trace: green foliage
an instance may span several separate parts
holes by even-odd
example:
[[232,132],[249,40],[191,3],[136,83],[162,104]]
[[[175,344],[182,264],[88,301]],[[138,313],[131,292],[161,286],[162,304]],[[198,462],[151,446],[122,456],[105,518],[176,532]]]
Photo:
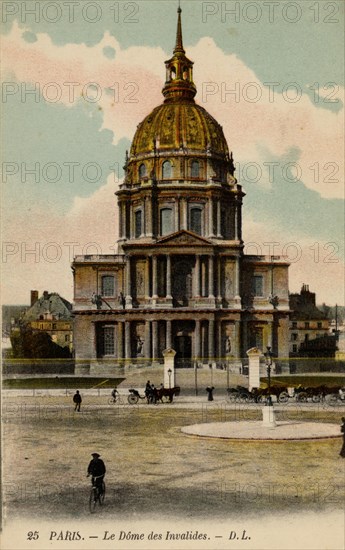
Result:
[[49,358],[70,358],[71,354],[68,348],[60,346],[54,342],[49,334],[45,332],[36,332],[26,325],[22,325],[19,330],[11,334],[11,341],[13,352],[13,358],[20,358],[36,359]]

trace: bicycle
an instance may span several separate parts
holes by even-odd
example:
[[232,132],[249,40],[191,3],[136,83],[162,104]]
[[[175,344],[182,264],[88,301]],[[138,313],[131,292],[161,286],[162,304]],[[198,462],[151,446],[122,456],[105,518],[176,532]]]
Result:
[[109,405],[118,404],[122,405],[125,404],[123,399],[121,395],[118,392],[115,396],[111,396],[108,401]]
[[102,481],[102,490],[100,493],[100,487],[95,484],[92,486],[89,499],[89,505],[90,513],[94,513],[98,502],[101,507],[103,505],[105,497],[105,490],[106,490],[104,481]]

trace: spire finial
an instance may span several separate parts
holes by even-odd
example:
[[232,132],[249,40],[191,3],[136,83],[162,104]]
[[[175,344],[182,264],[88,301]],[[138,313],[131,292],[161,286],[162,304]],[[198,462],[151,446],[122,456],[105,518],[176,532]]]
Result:
[[177,12],[178,14],[177,30],[176,39],[176,44],[175,46],[174,53],[178,52],[182,52],[185,53],[183,46],[182,30],[181,15],[182,10],[180,6],[180,0],[179,0]]

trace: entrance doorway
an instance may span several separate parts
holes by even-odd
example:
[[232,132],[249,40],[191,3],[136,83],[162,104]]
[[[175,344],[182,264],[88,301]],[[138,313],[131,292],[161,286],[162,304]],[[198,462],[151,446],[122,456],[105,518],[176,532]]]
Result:
[[175,337],[174,342],[174,348],[176,352],[176,356],[175,361],[176,367],[185,368],[191,367],[192,347],[192,340],[191,336],[187,335],[181,335]]

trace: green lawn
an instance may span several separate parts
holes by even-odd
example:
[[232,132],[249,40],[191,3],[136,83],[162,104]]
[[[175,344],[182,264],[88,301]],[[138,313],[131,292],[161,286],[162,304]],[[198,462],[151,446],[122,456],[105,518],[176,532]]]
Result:
[[98,377],[61,377],[57,376],[55,377],[19,378],[3,380],[3,389],[60,389],[77,388],[81,389],[102,388],[112,388],[116,387],[126,379],[124,378],[116,377],[112,378]]

